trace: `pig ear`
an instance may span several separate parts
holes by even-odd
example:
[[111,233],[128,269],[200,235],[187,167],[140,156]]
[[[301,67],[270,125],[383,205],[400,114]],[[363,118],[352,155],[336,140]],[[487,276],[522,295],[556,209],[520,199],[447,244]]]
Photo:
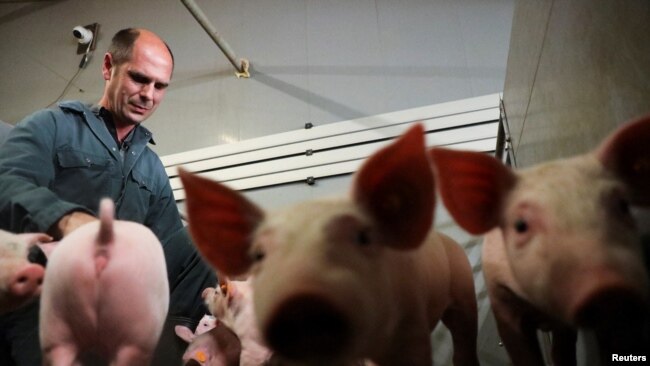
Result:
[[222,282],[222,280],[219,281],[219,287],[221,291],[221,292],[224,296],[228,296],[229,295],[232,288],[233,287],[231,281],[224,277],[225,278]]
[[457,223],[464,229],[472,234],[481,234],[498,225],[503,203],[506,196],[516,180],[514,173],[498,160],[486,154],[477,152],[452,150],[443,148],[432,148],[431,153],[441,196],[445,206]]
[[188,327],[181,325],[176,325],[174,329],[176,335],[188,343],[191,343],[195,335],[194,334]]
[[606,168],[612,171],[624,181],[631,189],[633,203],[641,205],[650,205],[650,163],[650,114],[628,123],[617,130],[607,138],[603,142],[596,151],[596,155]]
[[432,226],[435,202],[435,188],[432,169],[426,152],[423,127],[418,123],[394,142],[371,156],[362,166],[355,177],[352,193],[354,200],[371,218],[378,229],[383,242],[387,245],[399,249],[407,249],[420,246]]
[[256,206],[239,193],[216,182],[187,172],[179,168],[179,174],[186,193],[186,205],[190,232],[199,251],[219,272],[228,276],[235,276],[245,273],[252,263],[248,253],[254,230],[263,218],[263,212]]

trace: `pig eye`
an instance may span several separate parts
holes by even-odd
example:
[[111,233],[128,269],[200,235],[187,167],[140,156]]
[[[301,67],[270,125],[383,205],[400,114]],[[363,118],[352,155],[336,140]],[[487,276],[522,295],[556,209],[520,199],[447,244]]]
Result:
[[362,246],[366,246],[370,244],[371,242],[369,234],[367,230],[362,230],[358,232],[357,237],[357,243]]
[[514,228],[516,232],[520,233],[524,233],[529,230],[528,229],[529,227],[527,222],[523,219],[517,219],[514,224]]
[[253,262],[258,262],[263,260],[265,256],[265,253],[262,251],[258,249],[255,249],[251,255],[251,260],[252,258]]

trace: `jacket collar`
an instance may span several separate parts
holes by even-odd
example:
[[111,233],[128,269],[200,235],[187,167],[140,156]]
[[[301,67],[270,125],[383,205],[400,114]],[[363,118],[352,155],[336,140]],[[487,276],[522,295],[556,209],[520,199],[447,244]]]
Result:
[[[89,123],[93,123],[89,119],[94,119],[103,124],[103,121],[100,121],[96,116],[94,111],[101,107],[97,105],[84,104],[80,101],[65,101],[57,104],[62,109],[70,110],[85,115]],[[155,145],[152,133],[145,127],[141,123],[138,124],[133,132],[133,138],[138,139],[147,139],[148,142]]]

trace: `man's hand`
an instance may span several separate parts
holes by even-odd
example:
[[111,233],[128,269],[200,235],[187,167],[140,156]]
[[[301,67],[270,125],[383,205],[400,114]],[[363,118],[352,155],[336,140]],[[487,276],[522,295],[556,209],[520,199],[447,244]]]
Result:
[[54,232],[51,234],[56,238],[60,239],[66,236],[79,227],[87,223],[92,222],[98,220],[97,218],[91,215],[84,212],[79,211],[75,211],[62,217],[54,227],[53,226]]

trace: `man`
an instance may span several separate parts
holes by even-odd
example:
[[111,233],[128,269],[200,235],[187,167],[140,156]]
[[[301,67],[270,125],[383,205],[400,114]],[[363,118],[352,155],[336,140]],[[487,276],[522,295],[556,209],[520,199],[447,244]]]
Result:
[[0,145],[3,143],[6,138],[7,135],[13,126],[5,122],[0,120]]
[[[170,49],[160,37],[148,30],[128,28],[117,32],[103,60],[102,72],[105,82],[104,93],[96,106],[89,106],[77,101],[59,103],[57,108],[39,111],[26,118],[13,129],[0,149],[0,228],[14,232],[47,232],[58,240],[84,224],[97,219],[95,215],[101,197],[110,197],[115,201],[117,218],[142,223],[151,229],[163,244],[167,263],[171,294],[169,314],[161,342],[174,342],[173,325],[181,324],[193,328],[205,313],[200,296],[201,290],[216,283],[214,275],[197,254],[182,224],[168,179],[159,158],[146,144],[153,143],[152,134],[140,124],[154,112],[162,100],[172,77],[174,59]],[[0,365],[41,365],[38,341],[38,301],[30,306],[0,318]],[[164,364],[180,364],[181,342],[158,347],[164,355]]]

